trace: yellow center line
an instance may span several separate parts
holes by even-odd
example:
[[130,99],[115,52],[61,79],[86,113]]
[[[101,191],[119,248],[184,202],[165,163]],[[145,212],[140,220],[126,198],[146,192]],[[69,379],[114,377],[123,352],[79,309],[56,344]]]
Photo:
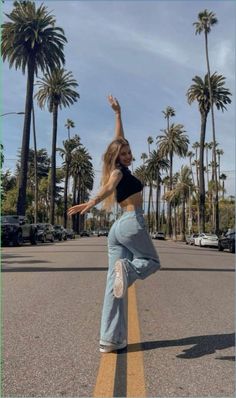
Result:
[[[129,288],[128,309],[128,340],[129,344],[136,344],[134,352],[129,351],[129,345],[127,355],[128,359],[127,368],[127,397],[146,397],[145,382],[143,360],[143,355],[140,342],[140,333],[138,316],[136,296],[135,286],[133,285]],[[130,349],[132,349],[132,345]]]
[[94,392],[93,397],[113,397],[114,382],[115,376],[116,365],[117,355],[116,353],[102,353],[101,356],[100,366],[99,369],[95,388]]
[[[133,284],[128,290],[128,338],[127,361],[127,397],[146,397],[145,382],[144,374],[143,357],[140,341],[140,333],[136,297],[135,287]],[[96,397],[113,397],[115,377],[117,360],[117,353],[105,353],[101,355],[101,360],[93,396]],[[132,345],[136,344],[133,353],[132,350]],[[129,349],[129,344],[131,345],[130,350]]]

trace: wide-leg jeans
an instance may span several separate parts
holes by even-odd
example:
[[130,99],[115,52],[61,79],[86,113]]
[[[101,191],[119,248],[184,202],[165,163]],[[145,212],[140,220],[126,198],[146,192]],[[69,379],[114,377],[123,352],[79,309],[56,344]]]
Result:
[[109,264],[102,315],[101,324],[100,342],[103,344],[113,343],[118,344],[127,339],[127,293],[123,299],[116,299],[113,294],[113,288],[115,276],[115,271],[114,267],[117,260],[122,259],[124,264],[129,287],[138,279],[144,279],[153,273],[160,269],[160,260],[146,227],[142,209],[139,208],[133,211],[126,211],[111,227],[108,237],[108,254]]

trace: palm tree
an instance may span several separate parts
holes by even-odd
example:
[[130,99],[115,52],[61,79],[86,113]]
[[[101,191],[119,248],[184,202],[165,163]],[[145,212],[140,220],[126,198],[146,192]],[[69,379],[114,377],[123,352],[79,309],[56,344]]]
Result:
[[63,141],[63,144],[64,148],[57,148],[57,149],[64,160],[65,174],[64,196],[64,226],[66,229],[67,225],[67,201],[68,191],[69,175],[73,152],[80,147],[81,143],[80,142],[80,138],[78,135],[74,135],[76,136],[71,139],[70,139]]
[[70,119],[68,118],[65,124],[66,129],[67,127],[68,133],[68,140],[70,140],[70,128],[74,128],[75,127],[75,123]]
[[150,135],[147,139],[148,145],[148,151],[150,157],[150,146],[153,142],[153,139]]
[[141,156],[142,161],[143,159],[143,164],[144,164],[146,160],[148,157],[149,156],[145,153],[142,153]]
[[156,184],[156,215],[155,219],[156,223],[156,230],[159,230],[160,224],[160,192],[161,194],[160,187],[160,182],[161,178],[160,173],[161,170],[167,171],[169,167],[169,163],[168,159],[163,158],[160,154],[160,151],[153,150],[150,154],[150,157],[147,162],[147,171],[148,175],[152,176]]
[[71,105],[78,100],[79,96],[78,92],[74,90],[78,85],[71,72],[61,68],[50,72],[48,71],[43,78],[39,79],[37,83],[39,85],[39,89],[36,95],[40,108],[44,108],[47,103],[49,111],[53,116],[52,148],[51,157],[51,165],[50,202],[50,223],[54,225],[55,211],[55,200],[56,178],[56,153],[57,131],[58,108],[67,107]]
[[143,185],[142,197],[143,199],[143,209],[145,213],[145,194],[144,190],[146,185],[147,185],[148,181],[147,176],[146,166],[144,164],[135,169],[134,174],[142,183]]
[[194,180],[194,178],[192,166],[193,165],[192,162],[192,158],[194,157],[194,153],[191,151],[190,150],[187,154],[187,157],[189,157],[189,161],[190,167],[192,178],[193,185],[195,185]]
[[[94,175],[93,166],[91,161],[92,159],[85,147],[81,146],[74,151],[72,155],[72,159],[71,164],[70,173],[73,179],[73,196],[72,203],[73,205],[81,203],[84,198],[87,189],[91,190],[93,186]],[[80,216],[72,216],[73,229],[79,233],[80,229]]]
[[227,178],[227,177],[223,172],[219,177],[219,179],[223,181],[222,192],[222,199],[224,199],[225,187],[225,182]]
[[[173,178],[173,157],[175,153],[180,157],[186,156],[188,150],[189,138],[183,133],[185,132],[183,124],[176,124],[172,123],[169,129],[164,130],[164,135],[157,136],[157,144],[159,145],[160,155],[165,157],[169,157],[170,165],[169,178],[170,176],[169,185],[169,190],[172,190]],[[170,237],[172,232],[171,217],[171,200],[168,203],[168,215],[167,213],[168,221],[168,234]]]
[[[192,79],[194,83],[190,87],[187,92],[188,103],[191,104],[195,99],[198,103],[199,110],[201,117],[200,149],[199,164],[199,196],[200,204],[199,202],[200,224],[201,230],[204,231],[205,227],[205,194],[204,171],[204,152],[205,140],[207,117],[211,107],[210,102],[209,86],[208,81],[208,77],[206,74],[203,81],[202,77],[196,76]],[[221,75],[214,73],[211,77],[211,83],[212,95],[213,101],[217,108],[223,111],[227,108],[224,104],[231,103],[231,99],[229,97],[231,94],[228,89],[224,87],[225,78]]]
[[191,170],[186,165],[181,167],[180,173],[175,188],[176,193],[179,193],[181,199],[182,205],[182,221],[181,238],[184,242],[185,240],[186,226],[186,212],[185,210],[187,199],[189,200],[189,219],[191,214],[190,204],[190,200],[191,192],[193,188],[193,185],[191,179]]
[[23,130],[21,152],[21,163],[19,181],[19,187],[17,205],[17,214],[25,215],[26,203],[26,192],[30,135],[31,116],[34,84],[34,76],[37,75],[39,69],[43,72],[47,69],[51,70],[64,64],[65,60],[63,51],[66,40],[63,29],[55,26],[56,21],[54,17],[43,4],[36,8],[36,4],[32,1],[15,1],[13,9],[10,14],[5,15],[11,20],[2,24],[2,36],[1,49],[3,61],[8,60],[10,69],[13,65],[17,69],[21,69],[23,74],[27,73],[27,87],[26,91],[24,125]]
[[161,112],[165,115],[164,116],[167,120],[167,130],[169,130],[169,125],[170,117],[174,117],[175,115],[175,109],[173,107],[169,106],[167,106],[165,110]]
[[209,148],[211,151],[212,147],[212,143],[205,143],[206,155],[206,167],[207,183],[207,188],[208,190],[209,180],[209,165],[208,156],[208,152]]
[[2,166],[4,162],[4,152],[3,154],[4,147],[2,143],[0,143],[0,166],[2,170]]
[[[212,125],[213,143],[213,147],[214,163],[216,166],[216,155],[215,151],[216,149],[215,145],[216,141],[215,128],[214,114],[213,99],[211,84],[211,78],[209,58],[208,47],[208,35],[211,31],[211,27],[215,25],[218,21],[214,13],[209,11],[206,9],[198,14],[198,21],[192,24],[195,26],[195,34],[200,34],[204,31],[205,45],[205,51],[207,66],[207,74],[209,94],[209,98],[211,113]],[[218,203],[217,170],[215,167],[214,171],[216,186],[216,231],[218,234],[219,228],[219,224]]]
[[224,153],[225,152],[221,149],[216,149],[216,153],[218,157],[218,174],[220,180],[220,158]]

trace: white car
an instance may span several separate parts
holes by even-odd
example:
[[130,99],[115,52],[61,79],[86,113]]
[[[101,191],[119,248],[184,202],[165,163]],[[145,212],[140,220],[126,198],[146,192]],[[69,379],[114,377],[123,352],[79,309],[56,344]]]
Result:
[[217,235],[213,234],[204,233],[200,233],[199,236],[194,239],[194,245],[197,246],[205,246],[214,247],[218,247],[218,239]]

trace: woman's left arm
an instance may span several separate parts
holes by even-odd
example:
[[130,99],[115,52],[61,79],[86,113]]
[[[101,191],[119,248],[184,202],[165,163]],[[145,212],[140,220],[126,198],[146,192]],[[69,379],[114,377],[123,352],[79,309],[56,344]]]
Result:
[[72,207],[68,209],[67,213],[69,216],[73,215],[77,213],[83,214],[87,212],[93,207],[104,200],[105,198],[109,196],[115,191],[116,187],[121,179],[122,177],[122,173],[120,170],[116,170],[112,172],[108,182],[102,188],[94,198],[85,203],[73,206]]

